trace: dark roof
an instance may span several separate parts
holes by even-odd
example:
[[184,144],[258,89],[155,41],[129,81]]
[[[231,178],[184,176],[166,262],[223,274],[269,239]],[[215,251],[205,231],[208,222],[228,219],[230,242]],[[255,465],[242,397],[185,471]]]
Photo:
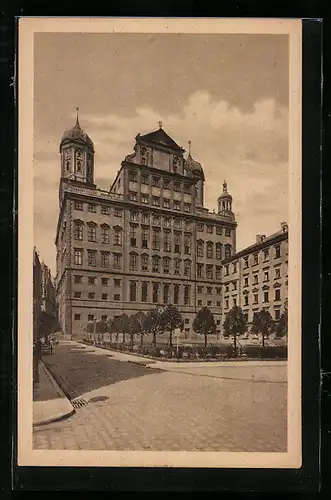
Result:
[[204,180],[205,180],[203,169],[200,163],[193,159],[190,153],[185,161],[184,166],[185,170],[189,172],[194,176],[198,177]]
[[161,127],[159,129],[153,132],[143,135],[138,134],[136,138],[137,141],[141,140],[142,141],[149,144],[161,146],[171,148],[172,150],[176,150],[180,152],[186,151],[178,145]]
[[61,145],[65,142],[69,142],[74,141],[86,144],[94,151],[94,147],[93,143],[91,139],[85,131],[81,128],[77,117],[76,123],[75,126],[70,129],[66,130],[63,135],[61,141]]
[[253,244],[239,251],[230,257],[222,261],[225,263],[230,262],[244,256],[255,252],[274,243],[284,240],[288,239],[288,231],[283,231],[281,230],[267,237],[261,241]]

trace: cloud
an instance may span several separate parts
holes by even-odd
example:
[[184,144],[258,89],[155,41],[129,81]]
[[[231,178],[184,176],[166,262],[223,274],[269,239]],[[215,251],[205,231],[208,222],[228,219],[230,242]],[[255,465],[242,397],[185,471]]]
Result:
[[[238,249],[252,243],[257,231],[266,234],[277,230],[281,221],[287,219],[288,139],[288,109],[277,106],[273,99],[258,100],[250,112],[245,112],[223,100],[215,100],[208,92],[201,90],[190,95],[176,114],[163,115],[156,109],[141,107],[133,110],[131,116],[121,116],[114,114],[90,114],[81,118],[81,125],[93,140],[95,147],[95,179],[98,186],[104,189],[108,189],[117,172],[124,157],[132,151],[137,133],[144,134],[156,129],[161,118],[166,132],[186,150],[188,141],[192,140],[192,154],[203,166],[206,175],[205,194],[205,204],[209,209],[217,208],[217,198],[221,191],[224,178],[233,197],[233,208],[238,219],[237,239]],[[55,270],[55,250],[54,243],[58,210],[58,188],[60,173],[59,141],[63,131],[57,131],[55,136],[36,138],[34,156],[35,201],[35,232],[36,244],[46,262]]]

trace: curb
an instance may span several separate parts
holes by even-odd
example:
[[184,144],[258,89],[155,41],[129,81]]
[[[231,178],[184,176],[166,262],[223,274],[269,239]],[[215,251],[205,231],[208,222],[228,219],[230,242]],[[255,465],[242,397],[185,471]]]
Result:
[[65,401],[68,407],[67,411],[64,412],[56,416],[41,420],[33,422],[33,427],[37,427],[55,422],[62,420],[69,417],[73,415],[76,411],[67,397],[59,386],[54,378],[50,373],[43,361],[41,361],[41,365],[42,365],[46,375],[52,385],[61,399]]

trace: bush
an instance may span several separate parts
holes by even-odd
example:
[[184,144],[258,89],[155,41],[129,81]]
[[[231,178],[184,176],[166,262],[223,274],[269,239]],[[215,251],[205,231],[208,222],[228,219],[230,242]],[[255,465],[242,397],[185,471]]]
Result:
[[287,359],[287,345],[282,345],[280,346],[272,346],[274,347],[268,346],[263,347],[261,346],[245,346],[243,349],[243,354],[250,358],[273,359]]

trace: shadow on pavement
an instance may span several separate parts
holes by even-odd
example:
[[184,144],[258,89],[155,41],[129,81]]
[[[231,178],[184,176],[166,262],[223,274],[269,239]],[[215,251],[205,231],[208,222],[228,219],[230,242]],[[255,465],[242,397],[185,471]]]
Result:
[[52,356],[48,356],[42,359],[51,373],[67,397],[72,400],[86,393],[99,388],[134,378],[164,372],[160,369],[151,369],[147,367],[136,364],[115,360],[109,357],[106,352],[101,354],[94,354],[93,350],[77,349],[77,346],[71,345],[58,345],[54,351]]

